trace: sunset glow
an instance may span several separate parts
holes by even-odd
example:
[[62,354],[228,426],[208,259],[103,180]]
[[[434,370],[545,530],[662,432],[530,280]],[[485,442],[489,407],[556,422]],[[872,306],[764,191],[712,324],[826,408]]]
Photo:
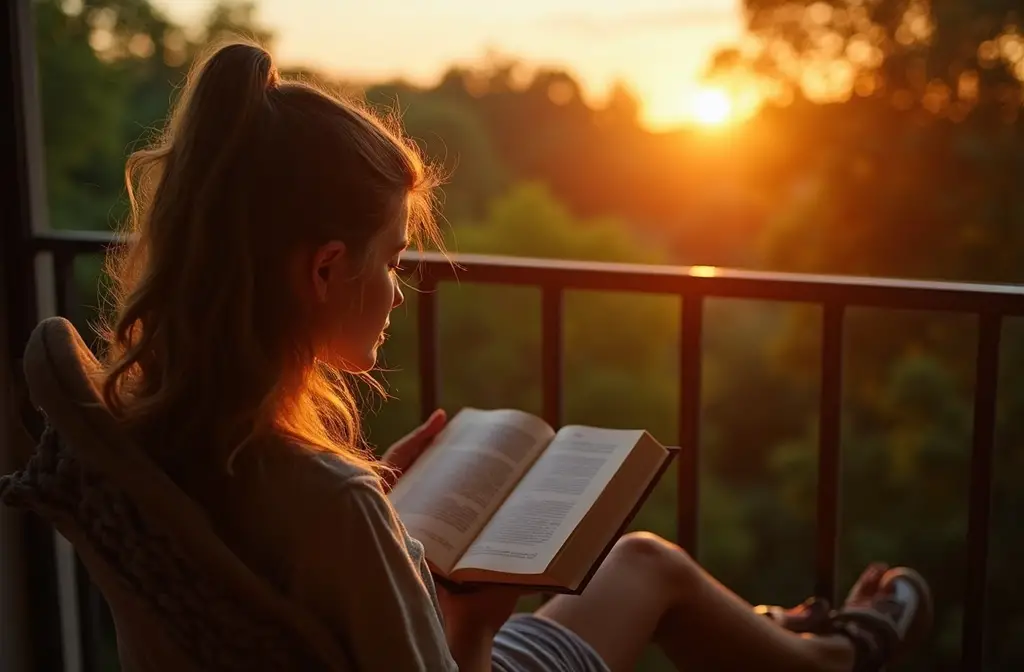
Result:
[[704,277],[709,278],[718,276],[718,270],[716,266],[700,265],[690,266],[689,275],[696,277]]
[[726,125],[736,119],[736,111],[732,98],[724,91],[717,89],[699,89],[693,96],[691,104],[691,118],[698,124],[709,127],[718,127]]
[[[652,130],[668,130],[682,125],[721,126],[736,117],[737,100],[706,92],[701,76],[716,51],[740,41],[746,27],[740,0],[705,0],[681,3],[676,0],[530,0],[497,6],[465,0],[433,0],[423,3],[385,0],[363,3],[339,2],[335,0],[255,0],[256,18],[274,32],[273,52],[280,62],[362,82],[396,78],[422,85],[432,86],[449,66],[478,64],[490,53],[517,58],[529,66],[566,68],[580,83],[585,100],[598,105],[616,82],[624,83],[639,100],[641,120]],[[215,4],[215,0],[152,0],[174,20],[194,27]]]

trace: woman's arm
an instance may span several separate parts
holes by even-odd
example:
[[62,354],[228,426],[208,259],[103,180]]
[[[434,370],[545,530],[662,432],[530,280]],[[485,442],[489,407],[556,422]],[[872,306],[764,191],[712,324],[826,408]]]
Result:
[[491,669],[491,652],[493,640],[497,632],[513,612],[522,593],[519,589],[502,587],[489,587],[458,594],[449,592],[439,585],[437,591],[441,608],[444,615],[446,634],[449,647],[461,670],[477,672]]
[[457,669],[445,638],[446,634],[424,578],[409,552],[403,528],[376,482],[369,476],[346,479],[328,492],[305,498],[308,505],[296,521],[298,545],[289,583],[293,597],[308,607],[335,631],[355,660],[358,669],[375,670],[444,671]]
[[460,672],[490,672],[492,668],[491,660],[492,644],[496,632],[488,628],[481,628],[477,627],[455,633],[449,631],[447,638],[450,651],[458,666]]

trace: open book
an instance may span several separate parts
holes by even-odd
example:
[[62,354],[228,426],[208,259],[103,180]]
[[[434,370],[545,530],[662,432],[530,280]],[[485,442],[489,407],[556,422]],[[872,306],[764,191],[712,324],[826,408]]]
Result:
[[543,420],[521,411],[464,409],[452,418],[433,444],[397,482],[389,497],[411,535],[423,542],[427,560],[439,582],[456,590],[473,584],[494,583],[533,587],[551,592],[580,593],[641,505],[676,452],[661,445],[644,430],[615,430],[569,425],[556,432]]

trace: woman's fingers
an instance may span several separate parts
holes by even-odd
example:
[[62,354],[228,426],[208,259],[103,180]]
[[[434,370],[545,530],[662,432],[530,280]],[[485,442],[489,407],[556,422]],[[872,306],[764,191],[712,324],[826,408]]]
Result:
[[408,469],[429,445],[445,426],[447,418],[444,409],[436,409],[425,422],[394,444],[384,455],[383,460],[397,470],[402,471]]

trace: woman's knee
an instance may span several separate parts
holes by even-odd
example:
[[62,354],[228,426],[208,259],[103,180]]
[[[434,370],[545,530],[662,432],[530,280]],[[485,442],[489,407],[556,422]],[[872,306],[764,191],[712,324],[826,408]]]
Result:
[[681,588],[688,581],[698,576],[700,572],[699,566],[681,547],[657,535],[647,532],[632,532],[621,537],[615,545],[610,555],[610,559],[631,571],[643,572],[648,576]]

